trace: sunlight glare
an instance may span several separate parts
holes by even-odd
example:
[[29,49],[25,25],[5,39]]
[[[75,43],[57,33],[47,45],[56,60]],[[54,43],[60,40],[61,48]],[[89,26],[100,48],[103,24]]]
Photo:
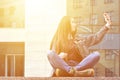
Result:
[[[37,76],[41,77],[41,76],[45,77],[50,76],[51,71],[51,67],[46,56],[47,56],[47,51],[49,50],[49,46],[52,38],[57,28],[58,24],[59,23],[61,18],[65,15],[66,15],[66,1],[64,0],[26,0],[26,29],[27,33],[26,46],[26,52],[25,65],[25,76]],[[31,72],[33,73],[30,73]]]

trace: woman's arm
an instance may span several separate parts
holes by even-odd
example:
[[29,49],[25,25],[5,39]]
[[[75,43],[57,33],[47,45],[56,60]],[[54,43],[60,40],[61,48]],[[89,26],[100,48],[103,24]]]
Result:
[[102,41],[103,38],[107,32],[111,27],[110,24],[111,26],[111,21],[110,16],[106,13],[103,14],[103,15],[106,22],[106,25],[101,28],[96,34],[93,34],[87,37],[86,37],[84,42],[87,47],[89,47],[93,45],[97,44],[101,41]]

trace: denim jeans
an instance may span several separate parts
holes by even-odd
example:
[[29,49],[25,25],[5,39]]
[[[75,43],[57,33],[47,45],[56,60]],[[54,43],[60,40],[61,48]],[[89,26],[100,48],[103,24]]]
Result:
[[[94,52],[90,54],[86,57],[80,62],[75,66],[73,67],[77,69],[75,70],[79,70],[78,71],[90,68],[94,67],[95,64],[99,61],[100,57],[100,56],[99,52]],[[54,69],[58,68],[66,71],[69,72],[69,71],[71,67],[71,66],[67,64],[64,60],[57,55],[54,51],[50,50],[48,53],[48,59],[53,68]]]

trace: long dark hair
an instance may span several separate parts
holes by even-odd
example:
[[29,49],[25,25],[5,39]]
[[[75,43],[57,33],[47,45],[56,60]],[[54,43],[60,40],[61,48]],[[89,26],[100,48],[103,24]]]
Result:
[[74,32],[73,34],[71,28],[70,17],[68,16],[64,16],[61,20],[59,24],[56,32],[52,40],[50,47],[50,49],[54,49],[57,54],[58,54],[62,51],[64,51],[67,46],[69,41],[68,38],[69,35],[74,36]]

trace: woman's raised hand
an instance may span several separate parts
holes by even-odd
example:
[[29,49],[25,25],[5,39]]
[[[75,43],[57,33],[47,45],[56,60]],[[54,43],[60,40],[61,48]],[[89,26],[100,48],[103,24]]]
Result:
[[108,13],[104,13],[103,15],[106,22],[106,27],[110,28],[111,23],[111,19],[109,14]]

